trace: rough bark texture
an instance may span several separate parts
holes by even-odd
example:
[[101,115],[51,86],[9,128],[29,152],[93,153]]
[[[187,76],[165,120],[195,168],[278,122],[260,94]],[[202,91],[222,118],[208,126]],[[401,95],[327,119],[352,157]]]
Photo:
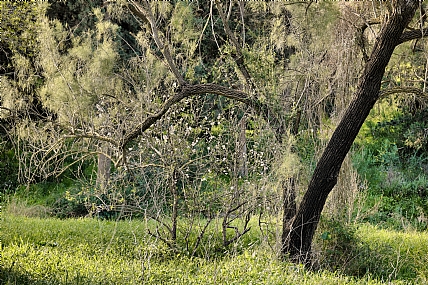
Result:
[[381,31],[361,77],[355,95],[341,121],[333,134],[316,167],[306,193],[303,198],[289,232],[288,241],[283,248],[283,255],[289,255],[292,261],[306,264],[310,263],[311,243],[320,218],[321,213],[328,195],[336,184],[339,171],[343,161],[359,131],[362,125],[378,98],[382,79],[386,67],[395,48],[399,44],[405,28],[413,17],[418,5],[418,1],[393,0],[394,10]]

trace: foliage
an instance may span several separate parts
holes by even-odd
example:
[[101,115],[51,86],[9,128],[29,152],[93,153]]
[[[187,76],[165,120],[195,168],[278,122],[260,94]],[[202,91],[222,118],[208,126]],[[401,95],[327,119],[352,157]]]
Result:
[[321,267],[334,271],[342,271],[347,274],[357,276],[362,276],[367,272],[360,272],[360,268],[354,268],[354,266],[358,266],[358,264],[355,260],[355,256],[361,248],[361,244],[356,234],[356,229],[354,225],[342,223],[344,222],[331,219],[322,218],[318,230],[319,234],[317,238],[316,244],[320,246],[320,252],[319,263]]
[[[12,55],[13,53],[17,53],[31,57],[34,56],[36,48],[36,34],[30,30],[35,29],[38,16],[39,13],[45,13],[46,5],[38,3],[35,1],[27,1],[23,2],[13,1],[8,2],[0,2],[0,9],[2,17],[2,32],[0,36],[0,40],[2,51],[7,57]],[[7,64],[1,67],[4,68],[11,68]],[[4,55],[2,53],[2,60]]]
[[395,284],[396,279],[402,280],[406,283],[418,282],[422,282],[426,276],[419,266],[423,263],[425,258],[419,254],[427,250],[427,246],[425,234],[411,231],[405,232],[395,232],[391,230],[382,230],[370,225],[345,225],[336,221],[323,219],[321,222],[319,233],[316,243],[322,250],[320,254],[320,266],[327,269],[341,272],[348,275],[360,277],[369,275]]
[[15,152],[13,148],[9,142],[3,141],[0,136],[0,182],[1,180],[0,187],[0,201],[4,200],[4,196],[13,192],[18,185],[18,179],[17,175],[19,167],[19,163],[16,157]]
[[[374,110],[360,132],[360,138],[358,142],[359,150],[354,153],[354,164],[358,172],[368,182],[367,210],[368,214],[366,219],[372,223],[398,229],[412,228],[423,230],[427,227],[426,217],[428,209],[425,199],[428,182],[427,172],[424,167],[427,159],[426,152],[421,148],[423,136],[418,137],[418,132],[425,123],[426,109],[415,110],[413,114],[406,111],[408,106],[399,106],[399,98],[388,103],[384,101]],[[417,146],[410,141],[419,141],[421,145]],[[370,211],[373,206],[377,211]]]
[[[140,282],[155,283],[279,283],[342,282],[361,282],[349,277],[307,273],[300,268],[273,261],[268,250],[259,246],[261,238],[254,233],[255,221],[251,220],[251,232],[246,222],[253,214],[267,215],[280,213],[283,179],[296,178],[298,188],[305,185],[320,153],[348,103],[358,80],[356,74],[362,62],[354,27],[374,14],[385,15],[384,6],[375,4],[372,11],[360,2],[335,4],[327,1],[292,4],[283,2],[230,2],[230,6],[202,1],[148,1],[156,26],[150,26],[148,19],[133,17],[125,5],[129,1],[54,1],[47,7],[30,2],[0,2],[1,8],[8,15],[2,23],[1,46],[7,51],[0,89],[0,123],[16,148],[0,140],[0,175],[3,201],[10,199],[10,208],[29,216],[50,214],[62,218],[93,215],[99,220],[81,220],[97,229],[99,233],[83,230],[85,235],[65,229],[60,241],[73,234],[83,240],[62,248],[56,241],[44,241],[45,237],[7,243],[9,261],[16,256],[25,259],[20,268],[10,261],[8,276],[10,283],[95,283],[105,279],[107,284]],[[324,253],[320,260],[324,267],[354,276],[370,274],[385,280],[426,278],[424,268],[418,276],[410,264],[391,270],[388,246],[383,244],[377,252],[361,237],[357,228],[341,223],[345,205],[336,199],[365,190],[361,220],[396,229],[427,229],[427,113],[420,101],[398,98],[383,99],[363,127],[352,156],[359,178],[351,165],[345,165],[336,190],[348,193],[342,196],[331,195],[333,209],[322,223],[319,243]],[[242,90],[277,113],[283,128],[279,143],[269,121],[247,105],[212,94],[203,94],[185,99],[172,106],[162,118],[127,144],[121,145],[127,134],[140,130],[141,123],[158,112],[167,101],[182,90],[177,75],[171,72],[174,66],[189,84],[216,83],[234,90]],[[425,44],[418,43],[401,46],[387,69],[382,88],[410,85],[425,89]],[[125,220],[131,217],[147,219],[141,230],[122,231],[109,239],[99,226],[104,224],[112,233],[125,224],[121,222],[110,228],[112,220]],[[101,154],[108,157],[109,180],[102,186],[96,177],[102,168],[93,158]],[[269,244],[278,244],[278,227],[275,222],[265,223]],[[61,228],[69,222],[79,228],[79,221],[47,220]],[[375,27],[361,37],[370,43]],[[125,236],[121,247],[113,238]],[[227,13],[227,22],[220,17],[220,9]],[[168,63],[166,48],[171,53],[173,64]],[[355,201],[350,199],[346,205],[352,211]],[[83,242],[90,235],[103,238]],[[73,261],[74,265],[67,265],[61,255]],[[15,190],[18,179],[25,184]],[[38,256],[45,258],[46,264],[39,262]],[[174,272],[163,259],[170,260]],[[212,257],[211,263],[199,257]],[[159,34],[159,40],[154,37],[154,28]]]
[[382,230],[372,226],[367,225],[359,227],[356,234],[359,239],[365,244],[366,250],[361,251],[358,262],[361,264],[365,263],[366,272],[370,272],[375,276],[383,276],[384,280],[393,280],[397,278],[405,280],[410,280],[414,278],[420,281],[414,281],[423,283],[426,279],[426,271],[420,267],[426,260],[426,256],[420,253],[427,251],[427,245],[426,238],[424,233],[411,231],[405,232],[394,232],[390,230]]

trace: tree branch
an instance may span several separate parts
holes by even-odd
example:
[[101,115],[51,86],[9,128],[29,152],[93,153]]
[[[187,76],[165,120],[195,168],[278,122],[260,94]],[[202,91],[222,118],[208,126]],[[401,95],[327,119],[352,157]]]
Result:
[[[177,79],[180,85],[185,85],[186,82],[176,66],[172,58],[168,45],[163,43],[159,36],[158,29],[153,14],[152,14],[150,5],[147,0],[142,4],[135,1],[131,1],[129,6],[132,13],[139,18],[145,22],[149,22],[152,30],[152,35],[155,42],[158,48],[159,48],[167,62],[170,69],[173,73]],[[145,5],[145,7],[142,6]]]
[[223,11],[221,5],[221,1],[216,0],[216,3],[217,9],[221,18],[224,29],[229,39],[235,48],[236,50],[236,54],[232,56],[234,60],[245,79],[246,83],[251,89],[256,90],[256,87],[254,83],[251,79],[251,78],[250,74],[245,66],[243,58],[244,58],[242,52],[241,48],[237,39],[233,33],[230,29],[226,16]]
[[179,102],[183,99],[194,95],[207,94],[213,94],[223,96],[243,103],[255,110],[258,114],[262,115],[264,119],[272,123],[276,131],[277,137],[279,140],[283,130],[283,126],[278,118],[274,114],[266,104],[264,104],[257,100],[252,98],[246,93],[238,90],[234,90],[220,85],[208,83],[208,84],[185,85],[182,89],[167,100],[158,112],[149,116],[124,137],[120,145],[123,148],[131,141],[141,135],[156,122],[175,104]]
[[[367,54],[365,42],[364,33],[367,28],[370,28],[371,30],[371,25],[379,24],[382,22],[378,19],[371,19],[367,21],[363,19],[364,20],[364,24],[357,28],[357,32],[356,41],[357,44],[360,48],[362,52],[364,62],[367,62],[369,58],[368,54]],[[373,29],[372,32],[374,33]]]
[[96,134],[90,134],[86,133],[84,134],[74,134],[64,135],[63,138],[84,138],[93,139],[110,143],[115,146],[118,147],[119,145],[117,141],[115,139],[103,136]]
[[192,250],[191,256],[195,256],[197,249],[198,248],[203,237],[204,236],[207,229],[212,220],[212,218],[208,218],[208,219],[205,224],[203,228],[199,234],[193,247],[193,252]]
[[424,27],[426,28],[420,29],[410,30],[405,32],[401,35],[399,40],[398,43],[399,44],[409,41],[422,38],[427,34],[428,34],[428,27]]
[[422,101],[428,102],[428,93],[424,92],[420,88],[412,87],[392,87],[394,88],[390,88],[382,90],[381,90],[379,95],[379,99],[383,99],[387,97],[388,96],[399,93],[410,93],[415,94],[418,99]]

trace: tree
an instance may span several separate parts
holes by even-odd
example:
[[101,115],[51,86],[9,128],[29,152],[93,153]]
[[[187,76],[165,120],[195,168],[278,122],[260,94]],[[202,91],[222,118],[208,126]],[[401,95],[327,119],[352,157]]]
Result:
[[37,70],[36,58],[38,50],[37,43],[37,21],[39,15],[44,13],[46,8],[46,4],[32,1],[12,2],[0,1],[0,76],[0,144],[2,145],[0,153],[3,158],[1,165],[6,168],[0,170],[4,175],[1,180],[5,181],[4,185],[4,189],[14,189],[22,180],[23,174],[20,167],[17,167],[18,156],[19,152],[15,138],[16,138],[14,130],[19,121],[27,120],[40,121],[45,119],[48,114],[47,110],[43,106],[38,97],[34,95],[35,91],[40,84],[41,78]]
[[[64,22],[41,15],[38,21],[36,64],[40,82],[32,93],[50,113],[40,122],[25,120],[17,122],[15,130],[28,148],[22,155],[29,183],[60,174],[66,169],[103,153],[110,158],[114,167],[109,176],[114,183],[104,189],[88,190],[99,205],[108,209],[114,206],[121,210],[131,206],[159,222],[159,232],[152,232],[173,248],[180,233],[188,237],[191,229],[180,229],[179,218],[205,216],[209,222],[216,216],[222,218],[223,245],[228,246],[248,231],[248,220],[252,209],[258,205],[243,181],[246,175],[256,177],[267,171],[266,157],[272,159],[275,148],[271,143],[269,150],[258,151],[264,146],[256,142],[265,136],[281,138],[287,117],[280,118],[271,99],[277,96],[275,78],[266,72],[277,61],[281,67],[285,57],[274,52],[261,38],[270,33],[259,29],[253,22],[254,32],[238,43],[231,31],[242,29],[237,16],[250,18],[243,5],[232,5],[226,9],[217,2],[217,8],[227,10],[220,15],[206,9],[204,13],[213,18],[213,31],[204,28],[205,22],[194,2],[133,2],[123,1],[126,8],[130,4],[142,27],[134,38],[138,45],[128,45],[122,34],[122,28],[113,21],[122,18],[115,9],[100,7],[83,14],[86,19],[84,31],[67,25],[76,21],[72,17]],[[98,171],[97,179],[98,185],[107,185],[108,171]],[[99,170],[110,166],[109,160],[100,159],[96,164]],[[237,217],[245,219],[245,226],[239,229],[232,224]],[[200,50],[211,49],[217,58],[208,53],[200,55],[197,48],[199,43]],[[275,131],[262,127],[262,117]],[[87,204],[92,212],[97,210],[88,199]],[[125,49],[122,45],[127,46],[129,54],[121,54]],[[131,192],[130,196],[120,195],[126,191]],[[256,59],[261,56],[265,59],[259,63]],[[262,164],[247,163],[256,160]],[[195,250],[189,246],[190,255]],[[4,90],[13,93],[10,87]],[[263,20],[264,12],[258,16]],[[220,37],[212,41],[211,36]],[[209,182],[202,183],[208,176]]]
[[318,163],[311,179],[310,183],[301,203],[288,233],[288,243],[283,245],[283,255],[289,254],[293,261],[308,264],[310,260],[311,243],[328,195],[336,184],[339,171],[343,161],[367,116],[379,97],[380,88],[385,69],[396,46],[409,39],[410,34],[415,32],[403,32],[412,19],[418,6],[418,1],[408,1],[398,0],[392,2],[392,11],[381,30],[366,64],[353,99],[350,104],[333,134]]

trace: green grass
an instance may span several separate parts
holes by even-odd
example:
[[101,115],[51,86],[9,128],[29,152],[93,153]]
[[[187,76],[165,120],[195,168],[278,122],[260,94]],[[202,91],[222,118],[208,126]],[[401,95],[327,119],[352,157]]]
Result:
[[378,276],[383,276],[384,279],[393,280],[398,278],[405,280],[417,280],[416,284],[428,284],[428,233],[424,232],[412,231],[400,232],[382,229],[369,225],[364,225],[359,227],[356,234],[365,245],[366,250],[360,254],[366,262],[368,271]]
[[[428,271],[428,234],[419,232],[404,233],[388,231],[365,225],[358,227],[356,234],[360,242],[361,254],[354,259],[362,268],[365,264],[369,273],[357,278],[327,271],[311,272],[293,264],[279,261],[270,248],[261,243],[255,243],[239,251],[231,251],[227,254],[211,258],[189,257],[171,252],[161,243],[146,233],[147,222],[142,221],[102,221],[94,219],[72,219],[62,220],[49,218],[45,219],[16,216],[4,213],[2,217],[1,224],[2,265],[0,274],[1,284],[235,284],[422,284],[427,281]],[[255,229],[250,234],[253,241],[258,234]]]

